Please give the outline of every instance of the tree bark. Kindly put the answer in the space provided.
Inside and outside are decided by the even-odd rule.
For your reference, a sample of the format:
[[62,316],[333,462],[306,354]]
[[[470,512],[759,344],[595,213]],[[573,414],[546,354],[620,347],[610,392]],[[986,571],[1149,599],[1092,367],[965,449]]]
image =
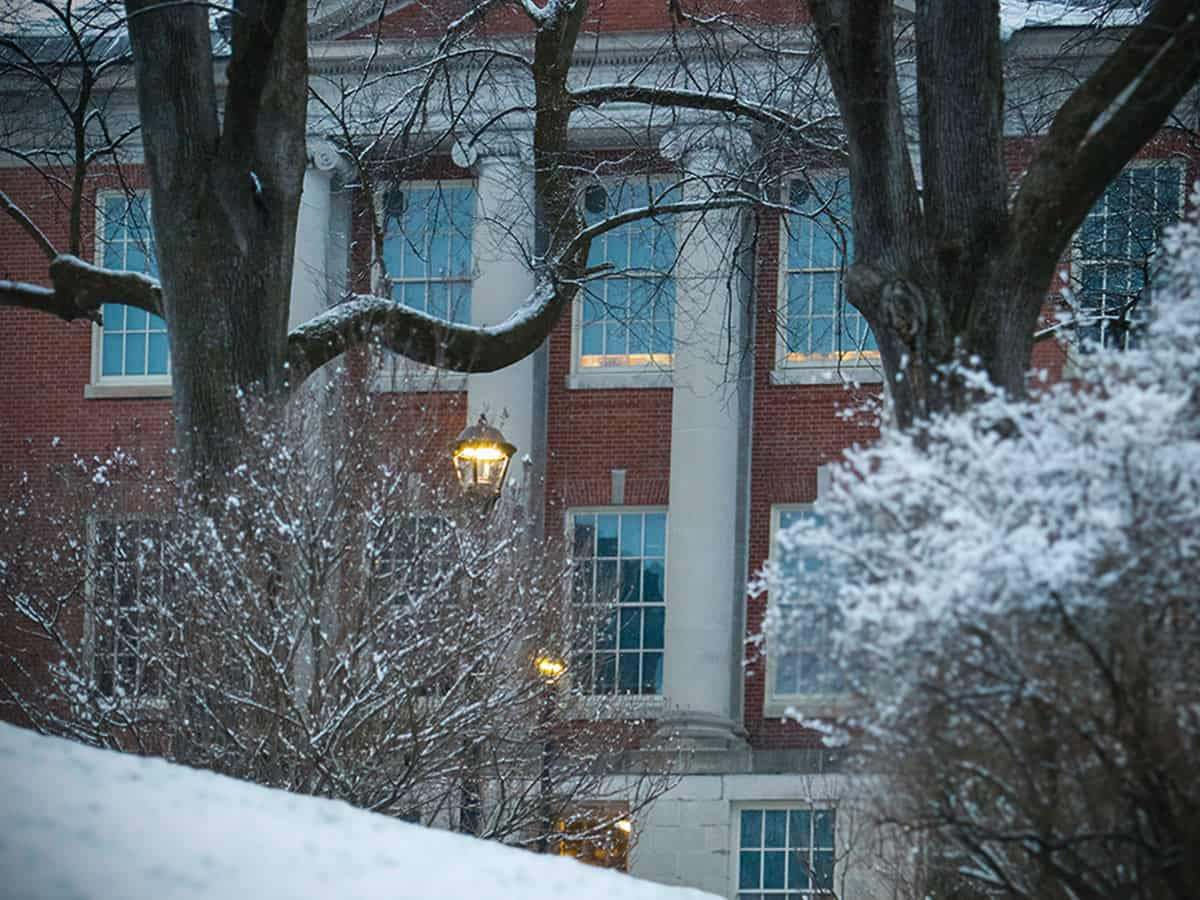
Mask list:
[[306,157],[307,24],[305,3],[294,0],[256,0],[240,4],[234,18],[223,124],[219,119],[206,7],[151,0],[128,0],[127,8],[161,276],[164,317],[168,320],[177,440],[185,472],[218,474],[236,463],[247,428],[247,398],[259,397],[268,409],[285,393],[287,330],[295,235]]
[[847,299],[864,315],[876,337],[898,424],[908,426],[937,413],[958,409],[975,398],[964,369],[981,370],[992,384],[1017,397],[1025,393],[1036,325],[1057,265],[1085,216],[1126,163],[1153,135],[1200,76],[1200,13],[1189,0],[1162,0],[1063,105],[1010,206],[1008,180],[1003,161],[1003,88],[998,0],[966,0],[951,4],[919,0],[914,21],[923,194],[917,193],[903,120],[894,53],[893,5],[883,1],[813,0],[813,17],[847,132],[856,256],[847,273]]

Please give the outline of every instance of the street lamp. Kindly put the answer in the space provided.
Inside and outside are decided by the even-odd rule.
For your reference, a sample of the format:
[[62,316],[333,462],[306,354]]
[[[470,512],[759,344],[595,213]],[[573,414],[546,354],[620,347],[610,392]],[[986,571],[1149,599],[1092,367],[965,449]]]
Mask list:
[[457,476],[464,492],[491,499],[499,496],[510,461],[517,448],[506,441],[500,430],[488,424],[485,416],[481,415],[478,422],[465,428],[459,435],[452,452]]
[[534,661],[534,665],[540,677],[548,684],[554,684],[565,672],[568,666],[564,660],[547,654],[539,654]]

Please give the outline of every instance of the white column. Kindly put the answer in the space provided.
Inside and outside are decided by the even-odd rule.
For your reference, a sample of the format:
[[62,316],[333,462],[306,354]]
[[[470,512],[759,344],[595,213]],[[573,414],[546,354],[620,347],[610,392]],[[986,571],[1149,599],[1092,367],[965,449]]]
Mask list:
[[[740,360],[727,358],[726,348],[740,348],[741,295],[739,279],[733,277],[742,224],[742,213],[736,209],[681,215],[677,234],[688,242],[682,247],[675,274],[676,294],[666,600],[665,700],[671,712],[661,725],[697,747],[728,747],[741,743],[733,698],[742,670],[733,648],[739,644],[737,605],[743,602],[745,577],[736,548],[739,474],[739,432],[744,426],[738,380]],[[689,174],[713,174],[735,170],[751,148],[743,132],[675,130],[662,139],[663,154],[677,158]],[[685,199],[702,199],[710,193],[701,183],[685,190]]]
[[[473,324],[491,325],[500,323],[531,296],[536,281],[525,260],[534,242],[533,187],[532,169],[513,146],[485,149],[473,158],[460,158],[460,164],[473,163],[477,174],[475,215],[472,242],[475,271],[471,300]],[[534,452],[535,418],[541,406],[535,402],[535,360],[530,356],[497,372],[468,375],[468,422],[475,422],[482,413],[518,448],[506,485],[506,490],[521,490],[527,467],[520,462]]]
[[329,274],[327,268],[327,246],[331,232],[331,193],[332,181],[339,159],[335,149],[323,142],[314,142],[310,149],[310,165],[305,171],[295,243],[289,322],[289,329],[307,320],[331,305]]

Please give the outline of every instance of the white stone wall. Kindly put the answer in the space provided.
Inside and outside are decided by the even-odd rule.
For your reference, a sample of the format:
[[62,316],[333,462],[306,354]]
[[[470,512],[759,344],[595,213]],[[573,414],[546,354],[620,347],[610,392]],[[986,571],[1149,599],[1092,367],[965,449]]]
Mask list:
[[744,808],[810,804],[831,806],[837,810],[836,827],[835,893],[839,900],[898,900],[905,895],[895,877],[896,853],[881,843],[880,835],[871,825],[868,804],[872,783],[842,775],[814,774],[715,774],[687,776],[640,816],[636,824],[636,841],[631,856],[630,871],[634,876],[666,884],[696,888],[730,898],[736,894],[738,813]]

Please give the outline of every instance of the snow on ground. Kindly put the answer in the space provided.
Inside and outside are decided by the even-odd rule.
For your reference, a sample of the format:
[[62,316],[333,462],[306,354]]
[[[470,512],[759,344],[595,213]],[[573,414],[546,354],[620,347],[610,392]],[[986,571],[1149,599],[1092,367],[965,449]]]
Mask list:
[[389,898],[393,900],[539,900],[546,897],[574,900],[703,900],[713,895],[663,886],[575,862],[408,824],[353,808],[341,802],[289,794],[159,760],[99,750],[0,724],[0,895],[25,900],[170,900],[176,898],[315,900]]

